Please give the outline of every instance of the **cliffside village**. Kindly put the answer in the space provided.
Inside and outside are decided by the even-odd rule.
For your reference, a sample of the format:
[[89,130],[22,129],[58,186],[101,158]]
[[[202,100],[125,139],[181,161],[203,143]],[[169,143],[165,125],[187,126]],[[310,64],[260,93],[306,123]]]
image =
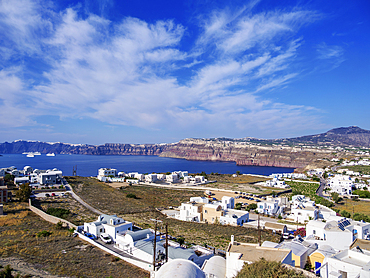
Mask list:
[[[208,277],[231,278],[236,276],[245,263],[250,264],[262,258],[303,269],[310,265],[314,275],[327,278],[362,277],[370,277],[370,223],[355,220],[341,216],[330,208],[316,202],[305,195],[294,195],[289,197],[267,196],[236,191],[224,190],[225,194],[219,193],[217,199],[211,190],[207,189],[204,196],[193,197],[187,202],[182,203],[178,208],[171,208],[160,210],[164,215],[182,221],[187,221],[264,229],[282,235],[279,243],[266,241],[253,244],[238,242],[231,236],[229,245],[225,252],[204,246],[187,246],[174,240],[169,234],[153,229],[142,229],[116,215],[99,215],[96,220],[77,227],[75,233],[80,238],[116,256],[150,272],[152,277],[163,278],[176,271],[180,271],[184,277]],[[369,190],[370,176],[345,169],[339,169],[334,172],[330,169],[313,169],[304,174],[273,174],[268,181],[264,182],[263,186],[289,190],[286,180],[308,181],[309,177],[319,177],[326,182],[320,182],[328,191],[337,193],[342,197],[359,199],[353,193],[354,189]],[[102,168],[98,170],[97,179],[104,182],[126,182],[132,184],[165,184],[175,186],[182,184],[196,185],[200,188],[208,182],[203,176],[192,176],[186,171],[176,171],[169,174],[147,174],[118,172],[116,169]],[[7,189],[2,178],[7,174],[15,175],[14,181],[17,185],[28,183],[35,189],[59,187],[63,184],[62,172],[56,169],[50,170],[38,170],[26,165],[22,171],[12,167],[0,169],[0,200],[4,203],[9,202]],[[356,162],[344,162],[343,165],[369,165],[369,160],[364,159]],[[331,203],[329,195],[324,195]]]

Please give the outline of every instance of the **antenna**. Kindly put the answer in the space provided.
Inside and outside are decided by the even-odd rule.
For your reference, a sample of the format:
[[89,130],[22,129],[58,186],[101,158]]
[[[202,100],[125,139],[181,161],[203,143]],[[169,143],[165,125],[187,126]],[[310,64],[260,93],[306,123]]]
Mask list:
[[77,176],[77,165],[73,166],[73,172],[72,176]]

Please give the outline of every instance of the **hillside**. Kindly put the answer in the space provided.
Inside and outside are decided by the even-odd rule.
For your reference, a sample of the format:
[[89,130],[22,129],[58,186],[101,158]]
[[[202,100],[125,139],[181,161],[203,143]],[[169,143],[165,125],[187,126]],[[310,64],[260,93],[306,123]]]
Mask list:
[[324,144],[328,144],[334,146],[345,146],[366,147],[370,147],[370,131],[362,129],[356,126],[351,126],[349,127],[342,127],[329,130],[325,133],[314,135],[305,136],[293,138],[283,139],[277,141],[283,141],[296,144],[299,143],[307,143],[320,145]]
[[[33,141],[24,141],[20,140],[9,143],[7,142],[0,144],[0,153],[13,153],[34,152],[64,154],[107,155],[155,155],[192,160],[230,161],[235,162],[239,165],[272,166],[280,167],[303,168],[309,165],[325,162],[322,167],[326,165],[328,161],[334,158],[341,158],[347,154],[342,148],[349,147],[366,148],[370,148],[370,131],[353,126],[333,129],[321,134],[292,138],[268,140],[251,138],[237,139],[218,138],[214,139],[185,139],[176,143],[166,144],[127,144],[109,143],[102,145],[70,144],[62,143],[52,143]],[[350,152],[355,155],[355,149]]]

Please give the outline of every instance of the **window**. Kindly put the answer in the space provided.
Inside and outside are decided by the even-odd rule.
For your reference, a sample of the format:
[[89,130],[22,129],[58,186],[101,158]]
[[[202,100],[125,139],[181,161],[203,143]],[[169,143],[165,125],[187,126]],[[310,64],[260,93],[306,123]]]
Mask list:
[[207,213],[207,211],[206,209],[204,213]]
[[316,231],[314,229],[313,232],[314,236],[316,233]]

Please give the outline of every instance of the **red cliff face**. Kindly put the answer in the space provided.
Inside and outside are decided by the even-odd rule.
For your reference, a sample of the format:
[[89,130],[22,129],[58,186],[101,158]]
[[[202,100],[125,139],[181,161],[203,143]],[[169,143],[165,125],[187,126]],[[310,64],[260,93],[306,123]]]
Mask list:
[[276,147],[235,144],[229,144],[217,142],[213,143],[209,141],[199,140],[188,140],[190,139],[181,141],[177,144],[167,145],[165,150],[159,156],[166,157],[182,158],[190,160],[205,160],[228,161],[233,161],[240,165],[269,166],[282,167],[299,168],[304,167],[311,163],[311,162],[328,156],[327,152],[310,151],[304,150],[299,150],[289,147]]

